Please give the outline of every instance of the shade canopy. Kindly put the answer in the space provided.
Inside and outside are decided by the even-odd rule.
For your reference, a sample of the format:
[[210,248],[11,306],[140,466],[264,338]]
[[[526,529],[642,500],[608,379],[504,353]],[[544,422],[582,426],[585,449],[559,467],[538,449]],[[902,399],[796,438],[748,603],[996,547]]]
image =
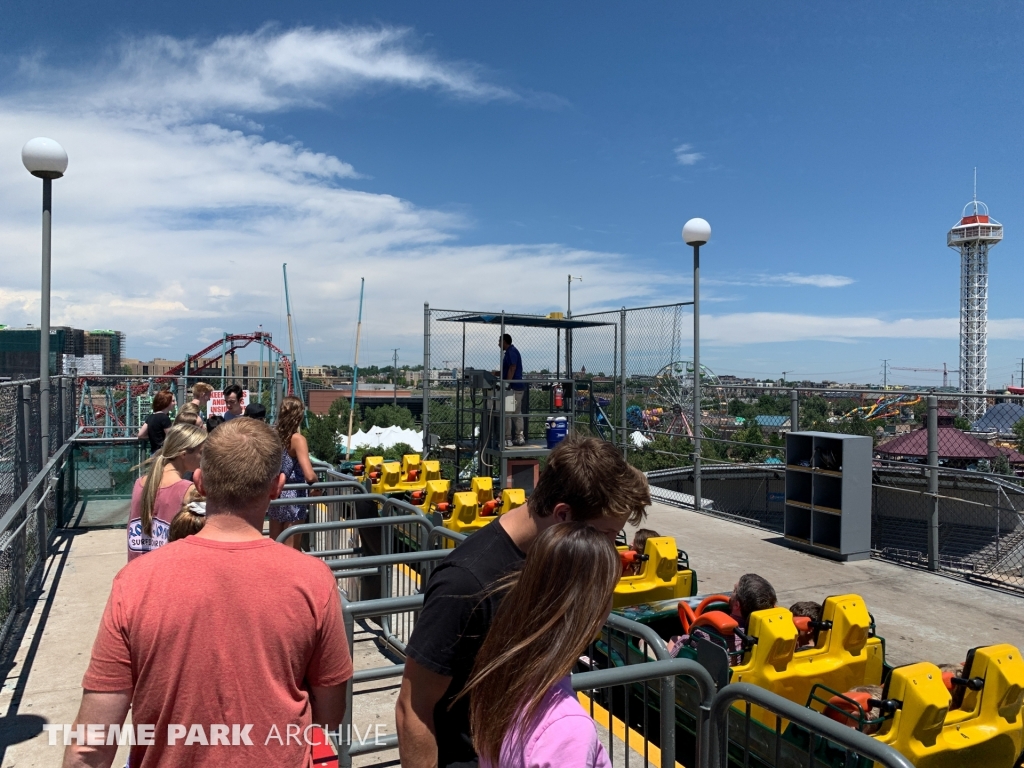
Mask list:
[[509,314],[468,313],[438,319],[444,321],[482,324],[501,325],[503,321],[505,326],[531,327],[559,329],[573,329],[611,325],[616,325],[612,322],[556,318],[535,315]]

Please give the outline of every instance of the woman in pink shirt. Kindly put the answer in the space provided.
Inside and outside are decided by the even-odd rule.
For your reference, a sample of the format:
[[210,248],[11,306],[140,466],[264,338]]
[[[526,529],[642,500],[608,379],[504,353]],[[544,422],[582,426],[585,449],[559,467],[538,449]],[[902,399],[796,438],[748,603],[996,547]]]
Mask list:
[[508,578],[505,594],[475,662],[473,673],[462,694],[470,694],[470,724],[481,768],[610,768],[611,764],[593,722],[573,693],[569,673],[580,655],[598,633],[610,613],[612,593],[622,571],[619,556],[607,537],[584,523],[569,522],[552,526],[539,535],[528,552],[523,571]]
[[128,561],[167,543],[171,520],[180,511],[185,494],[192,485],[192,481],[182,476],[199,468],[203,445],[207,433],[203,428],[189,424],[180,424],[168,429],[163,447],[142,466],[149,465],[149,473],[137,481],[133,489],[127,533]]

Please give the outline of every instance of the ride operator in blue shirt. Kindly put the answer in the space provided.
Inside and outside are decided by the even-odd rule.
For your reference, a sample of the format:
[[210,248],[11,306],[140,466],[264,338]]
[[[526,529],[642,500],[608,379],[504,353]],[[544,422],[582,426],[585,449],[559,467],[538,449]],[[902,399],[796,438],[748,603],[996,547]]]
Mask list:
[[[514,382],[502,386],[508,388],[514,397],[514,409],[510,411],[506,408],[506,414],[517,415],[514,419],[510,417],[505,420],[505,447],[520,446],[526,445],[523,429],[522,402],[525,386],[522,382],[523,376],[523,367],[520,353],[512,343],[512,337],[508,334],[504,334],[501,338],[500,345],[503,351],[501,379],[505,382]],[[512,424],[513,420],[515,424],[514,440],[512,436]]]

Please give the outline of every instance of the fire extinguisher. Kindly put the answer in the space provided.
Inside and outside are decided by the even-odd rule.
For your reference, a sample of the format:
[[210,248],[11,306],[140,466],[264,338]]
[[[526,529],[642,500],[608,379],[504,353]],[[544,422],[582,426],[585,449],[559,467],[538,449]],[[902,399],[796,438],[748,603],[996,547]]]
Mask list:
[[563,392],[562,388],[560,384],[556,384],[553,389],[554,395],[554,407],[557,409],[561,409],[563,406]]

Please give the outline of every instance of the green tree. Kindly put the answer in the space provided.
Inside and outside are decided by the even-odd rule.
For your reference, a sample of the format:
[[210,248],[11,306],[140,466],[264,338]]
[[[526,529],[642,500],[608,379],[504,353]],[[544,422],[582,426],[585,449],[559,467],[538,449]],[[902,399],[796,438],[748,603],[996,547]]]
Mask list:
[[363,428],[367,430],[371,427],[380,427],[397,426],[404,429],[415,429],[416,425],[415,420],[410,410],[402,406],[386,404],[372,408],[367,408],[364,413]]
[[1024,452],[1024,417],[1012,427],[1014,434],[1018,437],[1017,448],[1018,451]]
[[301,430],[308,443],[310,453],[320,460],[333,464],[340,460],[337,437],[339,424],[337,417],[330,414],[320,416],[307,412],[307,427]]
[[[810,425],[817,421],[827,421],[830,414],[829,403],[825,398],[818,395],[813,395],[804,398],[800,402],[800,423],[804,425]],[[795,425],[793,429],[798,429],[800,425]]]
[[971,429],[971,425],[969,421],[965,418],[961,416],[954,417],[953,426],[957,429],[964,431],[968,431]]
[[994,473],[1006,475],[1012,475],[1013,473],[1006,454],[1001,452],[994,460],[992,466],[992,470]]
[[656,434],[652,441],[646,444],[643,448],[629,451],[628,458],[630,464],[644,472],[655,470],[688,466],[692,464],[691,454],[693,449],[693,443],[687,438]]

